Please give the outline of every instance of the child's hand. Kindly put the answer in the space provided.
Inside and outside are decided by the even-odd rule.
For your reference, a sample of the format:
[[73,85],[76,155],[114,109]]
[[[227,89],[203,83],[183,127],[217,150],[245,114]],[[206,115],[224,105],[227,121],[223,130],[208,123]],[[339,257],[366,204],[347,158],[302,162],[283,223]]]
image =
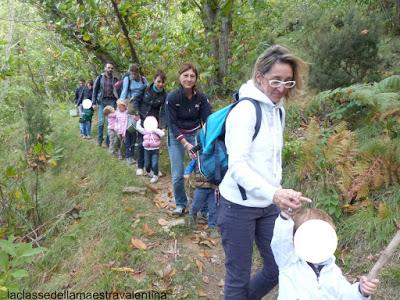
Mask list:
[[369,280],[366,276],[361,276],[359,285],[361,294],[365,297],[367,297],[375,293],[378,287],[379,281],[378,279],[373,279]]

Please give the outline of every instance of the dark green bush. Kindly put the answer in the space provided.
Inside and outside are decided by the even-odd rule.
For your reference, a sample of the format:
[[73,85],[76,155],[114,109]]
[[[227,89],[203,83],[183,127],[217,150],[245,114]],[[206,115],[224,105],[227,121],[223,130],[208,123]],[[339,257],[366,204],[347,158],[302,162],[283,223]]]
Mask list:
[[[321,17],[318,27],[311,31],[306,43],[312,62],[310,76],[310,85],[321,90],[347,86],[356,83],[373,81],[379,79],[377,71],[379,64],[378,50],[379,38],[379,27],[374,22],[374,18],[362,16],[357,10],[350,10],[341,16],[334,11]],[[315,17],[314,14],[309,17]]]

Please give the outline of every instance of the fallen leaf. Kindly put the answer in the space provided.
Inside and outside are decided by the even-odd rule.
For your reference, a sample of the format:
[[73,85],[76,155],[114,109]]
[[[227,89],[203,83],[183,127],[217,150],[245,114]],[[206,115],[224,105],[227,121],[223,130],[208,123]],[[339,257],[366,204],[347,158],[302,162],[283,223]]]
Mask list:
[[130,213],[135,211],[135,208],[130,207],[126,207],[128,208],[125,208],[125,211]]
[[195,259],[195,262],[198,268],[200,273],[202,273],[204,266],[203,262],[202,262],[199,260]]
[[137,213],[135,216],[135,218],[140,219],[138,218],[142,218],[148,215],[149,214],[143,213]]
[[151,236],[155,234],[155,232],[146,222],[143,226],[143,231],[146,236]]
[[185,272],[190,269],[191,265],[189,264],[188,264],[183,268],[183,272],[184,270]]
[[139,282],[143,282],[146,277],[146,272],[136,272],[133,274],[130,275],[135,279],[135,281]]
[[208,250],[204,249],[203,249],[199,252],[199,256],[207,258],[210,258],[211,256],[210,252]]
[[201,297],[207,297],[207,292],[201,289],[199,290],[198,291],[198,296]]
[[111,268],[112,271],[118,272],[131,273],[135,273],[134,269],[127,267],[119,267],[115,268]]
[[168,221],[167,221],[164,219],[158,219],[158,224],[162,226],[164,226],[168,225]]
[[207,240],[203,240],[201,241],[197,244],[205,245],[209,247],[209,248],[213,248],[213,243],[211,241]]
[[175,275],[176,273],[176,271],[169,263],[165,268],[162,273],[163,274],[162,278],[164,279],[168,279]]
[[143,242],[141,240],[132,238],[131,241],[131,243],[134,248],[142,250],[146,250],[147,248],[146,244]]
[[389,211],[387,207],[383,201],[381,201],[379,202],[378,211],[378,216],[382,219],[386,218],[388,215]]
[[224,287],[225,284],[224,279],[222,279],[218,282],[218,286],[220,287]]
[[203,276],[202,279],[204,283],[208,284],[209,283],[209,279],[208,276]]

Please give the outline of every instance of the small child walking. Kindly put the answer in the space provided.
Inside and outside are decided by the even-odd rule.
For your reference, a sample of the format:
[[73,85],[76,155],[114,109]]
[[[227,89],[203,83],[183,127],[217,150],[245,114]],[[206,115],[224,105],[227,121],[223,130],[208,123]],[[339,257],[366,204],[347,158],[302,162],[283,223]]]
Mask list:
[[79,121],[80,121],[83,138],[90,139],[91,137],[91,129],[92,119],[94,112],[92,106],[92,101],[89,99],[84,99],[82,102],[82,114]]
[[161,140],[161,138],[165,135],[164,131],[158,128],[158,122],[156,118],[152,116],[145,117],[145,119],[142,126],[140,121],[137,122],[136,127],[137,131],[143,135],[144,159],[145,169],[147,173],[151,176],[150,183],[156,183],[159,178],[159,165],[158,167],[159,159],[159,151]]
[[115,154],[115,148],[117,137],[117,133],[115,128],[116,118],[116,114],[115,110],[113,106],[108,105],[103,109],[103,113],[106,118],[107,116],[108,125],[107,130],[109,138],[110,143],[109,144],[109,153],[111,154]]
[[370,299],[370,295],[374,294],[379,284],[378,279],[369,279],[363,275],[359,282],[351,285],[343,275],[340,269],[335,263],[334,253],[337,246],[337,238],[332,218],[322,210],[311,208],[298,210],[291,215],[282,211],[276,220],[271,246],[276,262],[279,268],[279,293],[278,300],[290,300],[294,299],[317,300],[321,299],[330,300]]
[[185,169],[184,174],[185,177],[190,175],[194,171],[195,176],[194,183],[195,189],[193,199],[192,206],[189,213],[189,222],[192,228],[192,229],[196,229],[197,219],[197,215],[200,210],[203,215],[207,215],[208,227],[211,237],[215,238],[219,235],[216,227],[217,219],[216,212],[217,208],[216,205],[215,192],[216,186],[213,184],[207,181],[205,177],[201,175],[197,168],[197,161],[193,159]]
[[[120,99],[117,102],[116,120],[115,125],[115,129],[117,136],[118,144],[118,159],[122,159],[123,153],[126,147],[125,146],[125,141],[126,133],[128,126],[128,116],[127,103]],[[125,152],[124,155],[125,157]]]

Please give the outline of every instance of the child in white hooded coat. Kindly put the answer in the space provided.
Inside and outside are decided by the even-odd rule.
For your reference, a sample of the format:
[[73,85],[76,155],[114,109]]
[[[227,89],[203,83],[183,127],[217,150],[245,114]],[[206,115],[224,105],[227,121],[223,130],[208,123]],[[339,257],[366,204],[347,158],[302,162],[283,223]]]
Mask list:
[[[292,220],[290,215],[282,211],[276,220],[271,246],[276,262],[279,268],[279,293],[278,300],[361,300],[370,299],[370,295],[376,291],[379,281],[376,279],[369,280],[364,276],[360,277],[360,281],[351,285],[343,275],[340,269],[335,263],[335,256],[333,255],[336,248],[336,243],[332,248],[332,253],[319,262],[312,263],[302,258],[298,255],[301,249],[296,248],[294,241],[294,235],[300,226],[311,220],[319,220],[327,223],[334,228],[333,221],[328,214],[318,209],[300,209],[299,212],[295,213]],[[321,238],[315,241],[321,243]],[[333,228],[332,232],[336,236]],[[310,251],[313,251],[310,246]]]

